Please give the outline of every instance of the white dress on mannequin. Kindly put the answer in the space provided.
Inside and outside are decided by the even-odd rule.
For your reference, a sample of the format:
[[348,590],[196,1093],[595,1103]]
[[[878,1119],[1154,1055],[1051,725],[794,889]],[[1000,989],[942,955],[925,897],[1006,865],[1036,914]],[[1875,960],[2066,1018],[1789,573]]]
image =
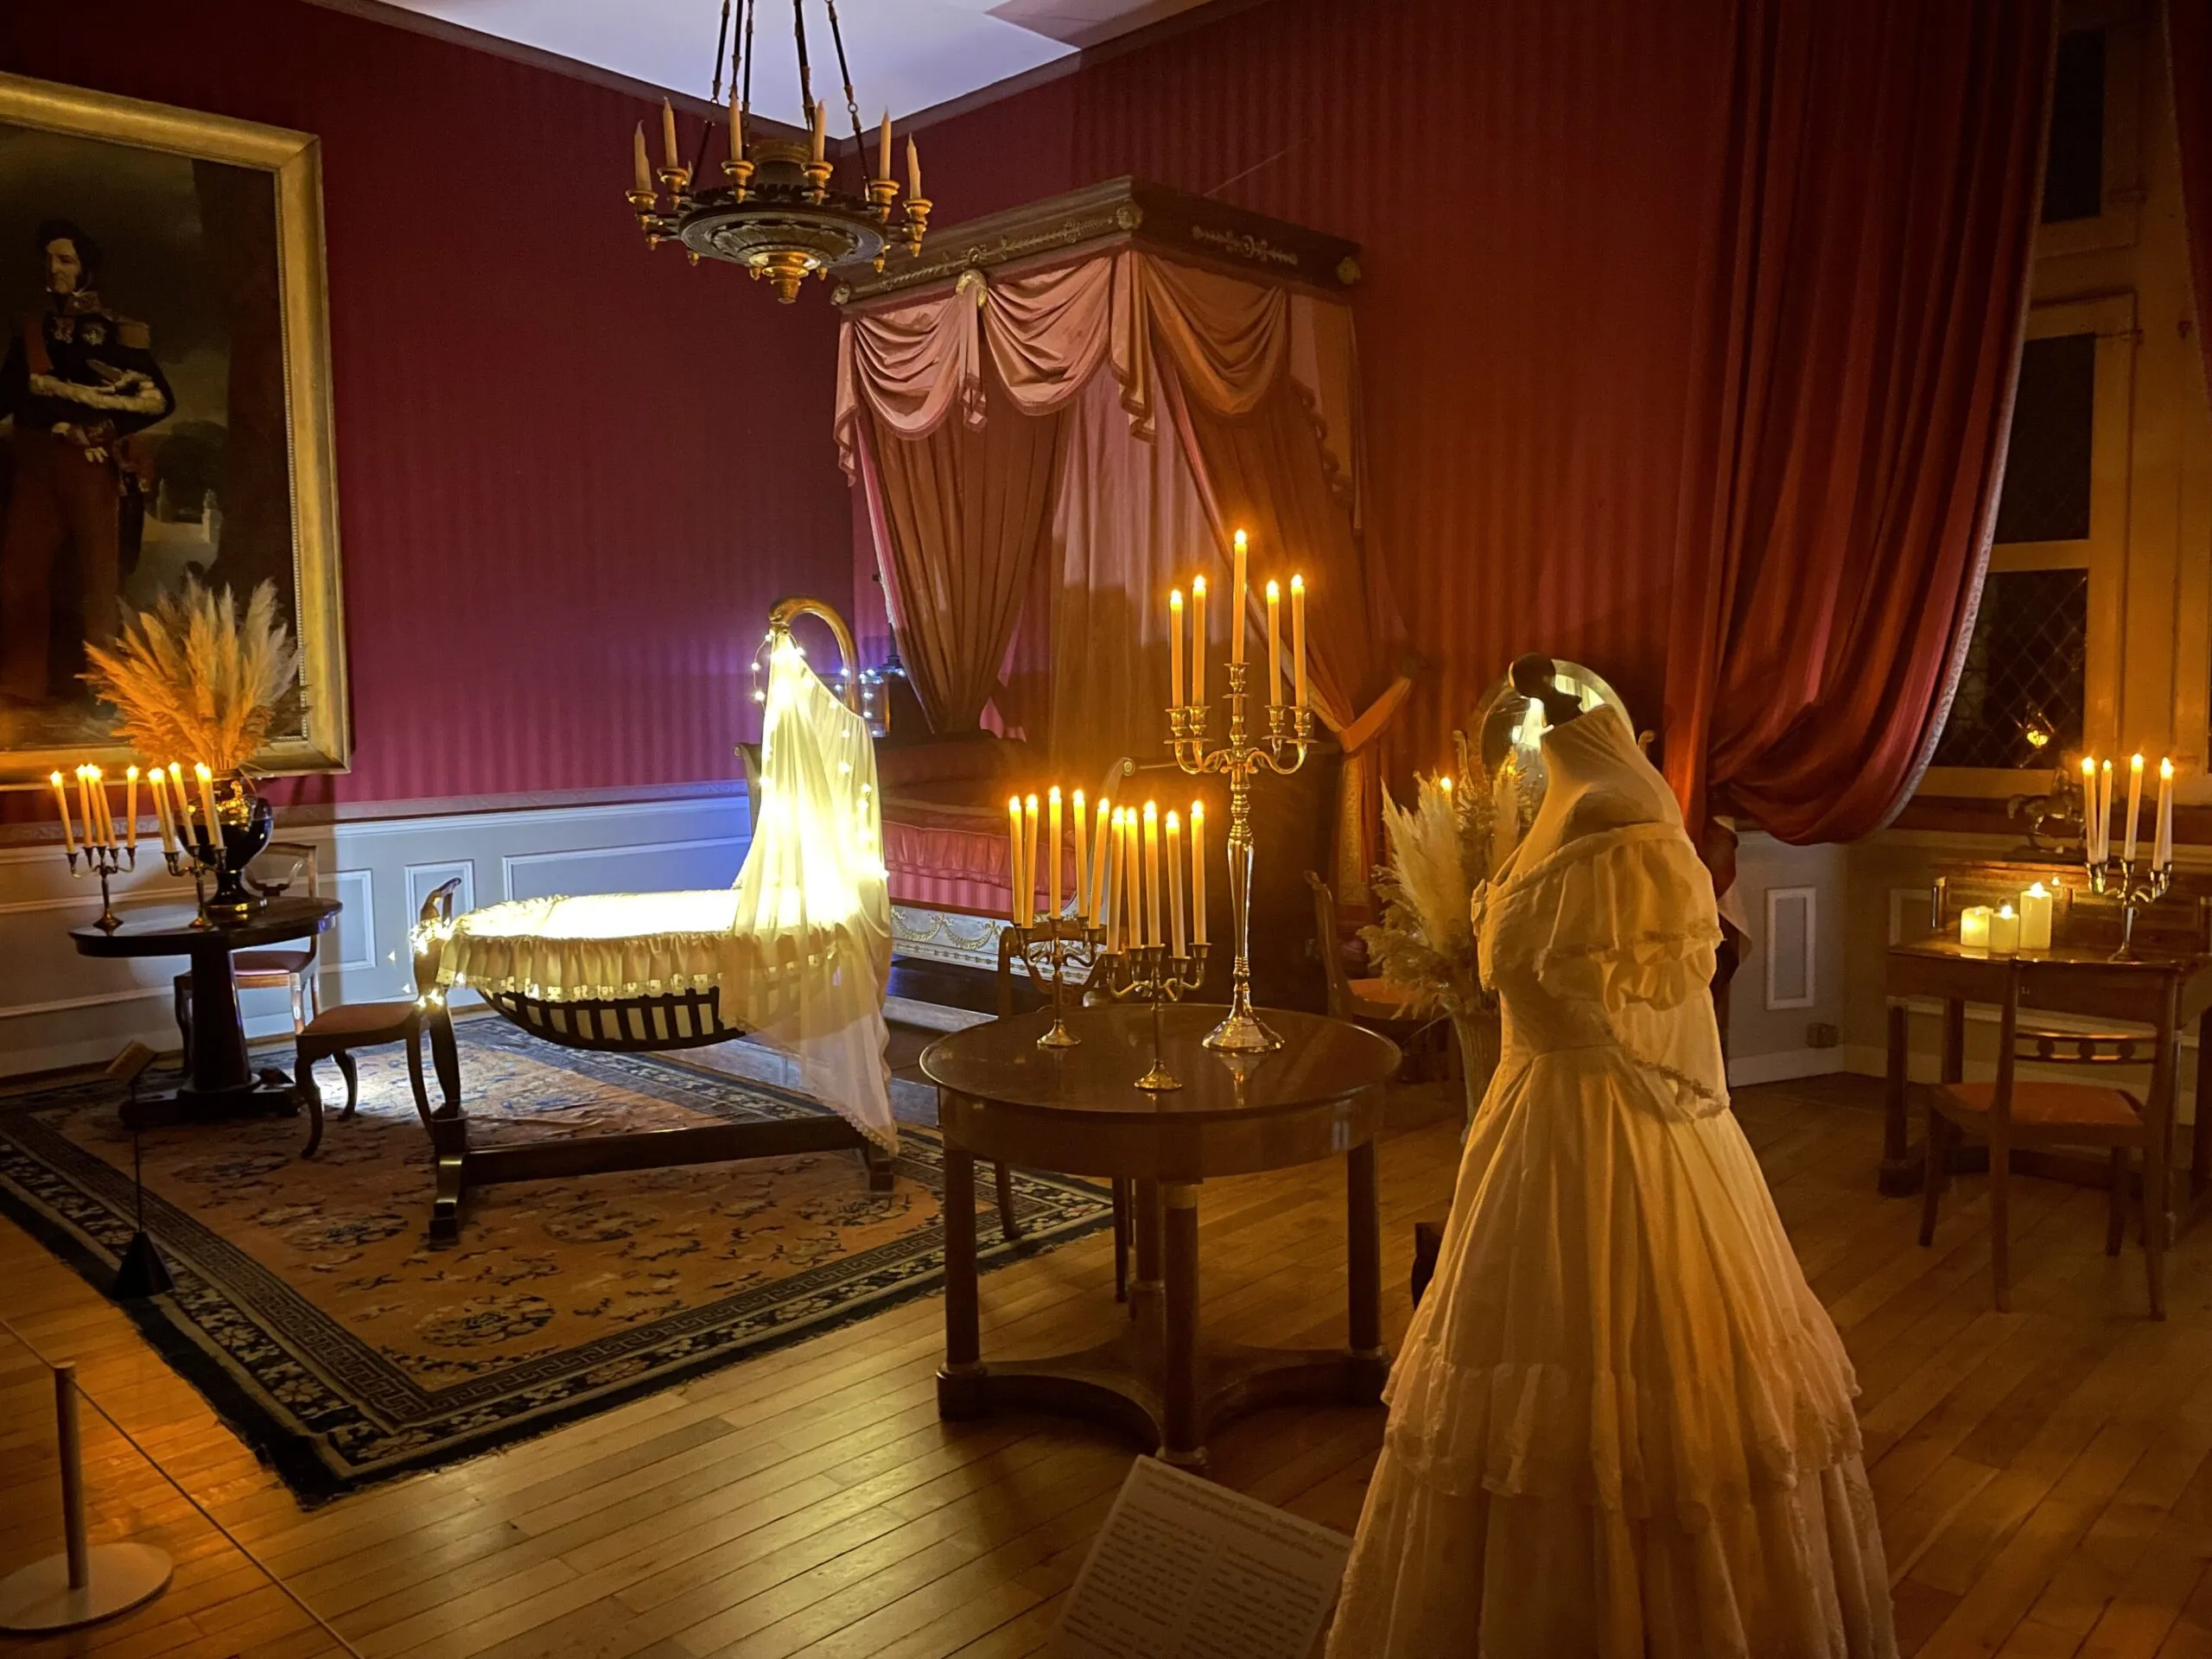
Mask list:
[[1896,1651],[1885,1563],[1852,1402],[1856,1382],[1834,1325],[1806,1283],[1748,1143],[1730,1111],[1709,985],[1719,933],[1713,891],[1670,794],[1614,709],[1602,707],[1546,734],[1550,785],[1531,830],[1475,906],[1483,972],[1504,1004],[1504,1056],[1470,1132],[1439,1265],[1389,1379],[1389,1420],[1329,1643],[1332,1659],[1889,1659]]

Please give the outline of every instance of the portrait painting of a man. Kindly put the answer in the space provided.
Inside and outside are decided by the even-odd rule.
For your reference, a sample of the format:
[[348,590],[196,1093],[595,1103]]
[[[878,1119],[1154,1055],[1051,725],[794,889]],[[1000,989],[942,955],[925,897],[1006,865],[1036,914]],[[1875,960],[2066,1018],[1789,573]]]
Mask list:
[[86,647],[111,642],[122,620],[194,578],[242,596],[268,580],[305,655],[300,718],[277,739],[305,768],[335,763],[345,749],[321,268],[319,162],[311,137],[0,75],[0,784],[29,781],[58,758],[98,758],[113,717],[85,685]]

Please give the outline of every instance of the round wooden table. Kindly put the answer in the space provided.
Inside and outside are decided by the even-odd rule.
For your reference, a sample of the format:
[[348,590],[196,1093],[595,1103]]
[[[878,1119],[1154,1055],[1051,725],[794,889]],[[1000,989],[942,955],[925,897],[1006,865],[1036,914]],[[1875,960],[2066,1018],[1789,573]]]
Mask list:
[[[1207,1439],[1224,1423],[1256,1408],[1287,1403],[1376,1404],[1389,1365],[1380,1331],[1380,1238],[1375,1137],[1381,1125],[1383,1086],[1399,1067],[1400,1052],[1389,1040],[1339,1020],[1269,1008],[1265,1016],[1283,1045],[1268,1054],[1228,1055],[1201,1045],[1224,1012],[1220,1007],[1174,1006],[1163,1012],[1161,1060],[1185,1087],[1154,1094],[1133,1086],[1154,1058],[1150,1008],[1123,1005],[1071,1010],[1065,1018],[1077,1047],[1039,1049],[1051,1010],[982,1025],[938,1039],[921,1056],[922,1070],[938,1088],[945,1162],[946,1354],[938,1386],[940,1416],[960,1419],[1003,1409],[1058,1409],[1121,1424],[1179,1465],[1203,1465]],[[1128,1328],[1105,1344],[1052,1357],[986,1363],[980,1354],[974,1164],[980,1159],[1082,1176],[1128,1179],[1135,1183],[1136,1263]],[[1347,1158],[1348,1344],[1338,1350],[1286,1350],[1201,1342],[1198,1332],[1198,1199],[1204,1179],[1300,1165],[1341,1154]]]
[[334,900],[298,896],[270,899],[242,920],[199,922],[192,906],[157,907],[128,912],[111,932],[92,924],[70,930],[79,954],[92,958],[189,957],[193,1027],[191,1077],[175,1094],[141,1101],[125,1109],[125,1122],[134,1129],[256,1114],[297,1110],[299,1092],[281,1071],[257,1078],[249,1068],[246,1043],[230,959],[232,952],[307,938],[326,930],[342,907]]

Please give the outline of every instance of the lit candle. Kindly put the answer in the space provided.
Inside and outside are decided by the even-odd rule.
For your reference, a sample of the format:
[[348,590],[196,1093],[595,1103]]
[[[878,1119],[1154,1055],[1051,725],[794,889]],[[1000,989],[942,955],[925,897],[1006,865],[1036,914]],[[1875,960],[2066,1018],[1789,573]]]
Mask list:
[[826,158],[826,100],[817,100],[813,105],[810,119],[810,135],[811,161],[820,163]]
[[1163,943],[1160,885],[1160,880],[1159,829],[1155,804],[1147,800],[1143,810],[1143,835],[1146,918],[1146,944],[1155,948]]
[[2112,810],[2113,792],[2112,763],[2108,759],[2101,762],[2097,814],[2097,861],[2101,863],[2108,860],[2110,845],[2110,817]]
[[1165,816],[1166,855],[1170,894],[1169,912],[1173,957],[1180,960],[1189,956],[1185,936],[1179,817],[1172,808]]
[[1169,601],[1171,658],[1171,707],[1184,707],[1183,686],[1184,677],[1184,600],[1182,589],[1172,588]]
[[90,771],[93,794],[99,814],[99,838],[100,845],[112,849],[116,844],[113,801],[101,769],[95,766]]
[[1076,886],[1074,911],[1077,922],[1080,926],[1088,918],[1090,887],[1086,827],[1086,804],[1084,792],[1078,789],[1073,791],[1071,799],[1074,842],[1074,857]]
[[656,194],[642,122],[635,127],[633,147],[633,188],[636,193],[645,195]]
[[666,169],[675,170],[680,168],[680,157],[677,144],[676,122],[671,102],[665,97],[663,103],[662,125]]
[[1049,788],[1047,798],[1047,918],[1056,925],[1061,911],[1060,897],[1065,847],[1062,792],[1055,784]]
[[191,805],[183,785],[181,763],[172,762],[168,766],[170,802],[176,817],[180,838],[189,845],[194,839]]
[[1247,536],[1241,528],[1234,533],[1233,562],[1231,647],[1230,662],[1241,665],[1245,660],[1245,634],[1248,625]]
[[1113,824],[1116,820],[1109,798],[1101,798],[1096,809],[1093,854],[1094,862],[1090,883],[1090,921],[1094,927],[1103,925],[1110,892],[1109,880],[1110,842]]
[[155,809],[165,855],[175,852],[176,840],[168,805],[167,786],[167,774],[162,767],[156,766],[150,769],[149,779]]
[[1033,924],[1036,915],[1036,892],[1038,879],[1039,804],[1038,796],[1033,791],[1024,798],[1023,882],[1019,901],[1026,924]]
[[1207,645],[1206,613],[1207,582],[1201,575],[1194,579],[1192,591],[1192,705],[1196,706],[1205,703],[1205,669]]
[[1203,946],[1207,944],[1205,814],[1200,802],[1193,801],[1190,810],[1192,909],[1192,938],[1195,944]]
[[2137,851],[2145,757],[2139,752],[2131,756],[2127,804],[2127,820],[2123,848],[2123,861],[2130,865],[2134,861]]
[[906,144],[906,154],[908,178],[908,192],[910,199],[922,199],[922,194],[918,149],[914,138],[910,135]]
[[135,763],[126,769],[126,799],[124,818],[125,847],[135,849],[138,817],[138,790],[140,769]]
[[2098,792],[2096,765],[2094,756],[2084,754],[2082,762],[2082,815],[2084,832],[2084,856],[2092,863],[2099,859],[2095,823]]
[[56,801],[60,824],[63,829],[66,851],[73,859],[79,849],[73,830],[67,794],[61,772],[56,769],[50,775],[50,782]]
[[212,787],[212,772],[207,762],[195,763],[194,772],[205,818],[204,828],[212,845],[219,840],[219,823]]
[[2160,766],[2160,783],[2153,861],[2154,868],[2169,868],[2173,861],[2172,817],[2174,769],[2170,759],[2162,757]]
[[1124,943],[1134,949],[1147,944],[1143,924],[1143,882],[1140,855],[1139,819],[1135,807],[1125,809],[1125,899],[1128,906]]
[[1024,924],[1020,895],[1022,889],[1022,814],[1020,797],[1016,795],[1009,798],[1009,857],[1008,877],[1010,919],[1017,926]]
[[1992,911],[1988,906],[1969,906],[1961,911],[1960,920],[1960,943],[1966,948],[1987,950],[1990,944]]
[[1280,622],[1281,594],[1278,582],[1271,578],[1267,583],[1265,590],[1267,617],[1268,660],[1268,702],[1271,706],[1281,703],[1281,633]]
[[2021,930],[2019,918],[2010,902],[1999,906],[1989,920],[1989,947],[1993,954],[2010,955],[2017,953],[2019,947]]
[[883,114],[880,129],[878,178],[888,181],[892,177],[893,153],[893,129],[892,119],[887,109]]
[[2053,894],[2038,880],[2021,893],[2019,903],[2019,948],[2030,950],[2046,950],[2050,948],[2052,936]]
[[1111,812],[1109,845],[1103,868],[1107,879],[1099,900],[1106,914],[1108,933],[1107,948],[1109,953],[1117,953],[1122,947],[1122,922],[1125,907],[1122,899],[1122,866],[1125,836],[1124,809],[1116,808]]
[[98,840],[89,790],[89,766],[80,763],[74,769],[79,818],[83,832],[84,842],[87,848],[98,846]]

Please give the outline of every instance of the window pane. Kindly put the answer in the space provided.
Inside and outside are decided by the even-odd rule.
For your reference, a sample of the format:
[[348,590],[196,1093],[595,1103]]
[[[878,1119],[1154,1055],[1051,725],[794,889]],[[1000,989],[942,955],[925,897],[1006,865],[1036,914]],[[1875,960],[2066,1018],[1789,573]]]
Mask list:
[[2031,340],[2024,344],[1995,534],[1998,543],[2084,540],[2090,534],[2090,487],[2094,419],[2096,337],[2089,333]]
[[2098,217],[2101,210],[2102,142],[2104,127],[2105,35],[2100,29],[2064,33],[2059,40],[2054,68],[2051,118],[2042,217],[2046,223]]
[[2064,753],[2082,747],[2084,727],[2088,573],[2085,569],[1991,572],[1986,580],[1976,624],[1948,722],[1933,759],[1938,766],[2034,770],[2056,766]]

